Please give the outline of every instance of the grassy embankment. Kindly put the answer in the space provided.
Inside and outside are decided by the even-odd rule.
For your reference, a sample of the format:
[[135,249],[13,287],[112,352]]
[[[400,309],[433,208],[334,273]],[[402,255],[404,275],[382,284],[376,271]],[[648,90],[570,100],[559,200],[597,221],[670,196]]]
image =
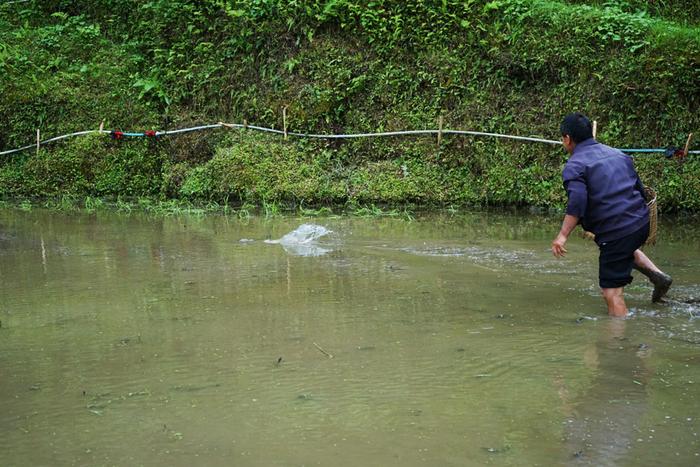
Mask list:
[[[683,144],[690,131],[700,134],[700,6],[694,1],[667,2],[609,1],[586,5],[536,0],[470,1],[321,1],[291,2],[278,0],[204,1],[59,1],[0,4],[0,150],[29,144],[38,127],[46,137],[99,126],[135,131],[177,128],[199,123],[247,122],[282,128],[282,107],[287,106],[291,131],[346,133],[435,128],[440,115],[445,127],[555,138],[562,114],[581,109],[600,122],[599,140],[618,147],[660,147]],[[313,141],[234,131],[217,130],[161,139],[113,141],[104,136],[82,137],[0,160],[0,197],[7,198],[152,199],[202,203],[317,204],[523,205],[560,206],[564,196],[559,177],[565,153],[555,146],[480,138],[445,136],[439,148],[431,137],[367,139],[338,142]],[[636,163],[646,183],[656,187],[665,209],[700,210],[700,157],[692,156],[683,164],[656,155],[638,155]]]

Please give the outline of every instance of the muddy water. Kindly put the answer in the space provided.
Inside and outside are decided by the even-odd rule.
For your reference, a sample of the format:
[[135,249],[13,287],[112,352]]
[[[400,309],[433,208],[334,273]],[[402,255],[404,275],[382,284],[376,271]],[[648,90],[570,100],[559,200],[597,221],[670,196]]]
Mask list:
[[[479,213],[421,215],[414,219],[298,218],[240,220],[218,216],[150,218],[142,215],[57,213],[0,209],[0,465],[298,466],[631,465],[698,465],[700,461],[700,311],[700,226],[686,220],[662,224],[661,243],[648,254],[676,278],[669,304],[651,305],[649,285],[638,277],[627,290],[632,317],[624,321],[607,320],[596,286],[596,253],[594,245],[573,237],[566,260],[553,259],[547,248],[560,223],[557,217]],[[304,224],[317,224],[331,231],[302,248],[274,242]]]

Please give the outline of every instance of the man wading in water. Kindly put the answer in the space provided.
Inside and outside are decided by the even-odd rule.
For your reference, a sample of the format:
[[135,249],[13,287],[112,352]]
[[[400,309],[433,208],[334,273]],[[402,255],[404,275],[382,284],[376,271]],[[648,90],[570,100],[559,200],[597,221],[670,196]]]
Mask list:
[[563,257],[567,252],[565,245],[570,234],[580,221],[584,229],[595,234],[595,241],[600,249],[599,264],[599,282],[610,316],[623,317],[628,314],[623,295],[624,286],[632,282],[631,269],[636,269],[648,277],[654,286],[652,301],[659,302],[672,284],[672,278],[658,269],[650,259],[639,249],[649,236],[649,214],[644,195],[644,189],[630,157],[618,150],[597,142],[593,138],[591,121],[581,113],[571,113],[564,118],[560,127],[563,145],[571,156],[563,169],[563,182],[568,198],[566,213],[559,233],[552,243],[552,252],[557,257]]

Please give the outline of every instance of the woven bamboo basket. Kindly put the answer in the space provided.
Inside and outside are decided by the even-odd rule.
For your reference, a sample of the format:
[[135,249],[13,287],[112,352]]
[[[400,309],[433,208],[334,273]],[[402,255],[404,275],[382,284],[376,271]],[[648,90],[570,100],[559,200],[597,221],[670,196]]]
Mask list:
[[[645,187],[645,197],[649,211],[649,234],[644,244],[646,246],[652,246],[656,244],[657,238],[658,213],[657,200],[657,195],[654,189],[650,187]],[[584,230],[583,235],[584,239],[594,240],[596,236],[592,233]]]

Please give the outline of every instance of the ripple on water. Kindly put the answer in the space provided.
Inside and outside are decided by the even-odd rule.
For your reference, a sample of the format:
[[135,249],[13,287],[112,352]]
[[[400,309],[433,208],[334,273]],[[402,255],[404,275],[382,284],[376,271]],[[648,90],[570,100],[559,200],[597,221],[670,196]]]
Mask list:
[[399,248],[399,251],[421,256],[466,258],[477,264],[499,268],[516,268],[520,271],[531,271],[538,274],[560,274],[565,273],[569,274],[577,272],[577,268],[572,268],[572,265],[552,258],[548,250],[542,252],[530,250],[514,249],[506,249],[498,247],[466,246],[447,246],[435,245],[433,246]]
[[652,323],[655,334],[665,340],[669,340],[682,345],[687,345],[696,351],[700,342],[700,304],[696,299],[700,294],[700,286],[694,285],[682,285],[671,289],[665,302],[654,305],[657,311],[653,314],[647,313],[642,315],[653,319]]

